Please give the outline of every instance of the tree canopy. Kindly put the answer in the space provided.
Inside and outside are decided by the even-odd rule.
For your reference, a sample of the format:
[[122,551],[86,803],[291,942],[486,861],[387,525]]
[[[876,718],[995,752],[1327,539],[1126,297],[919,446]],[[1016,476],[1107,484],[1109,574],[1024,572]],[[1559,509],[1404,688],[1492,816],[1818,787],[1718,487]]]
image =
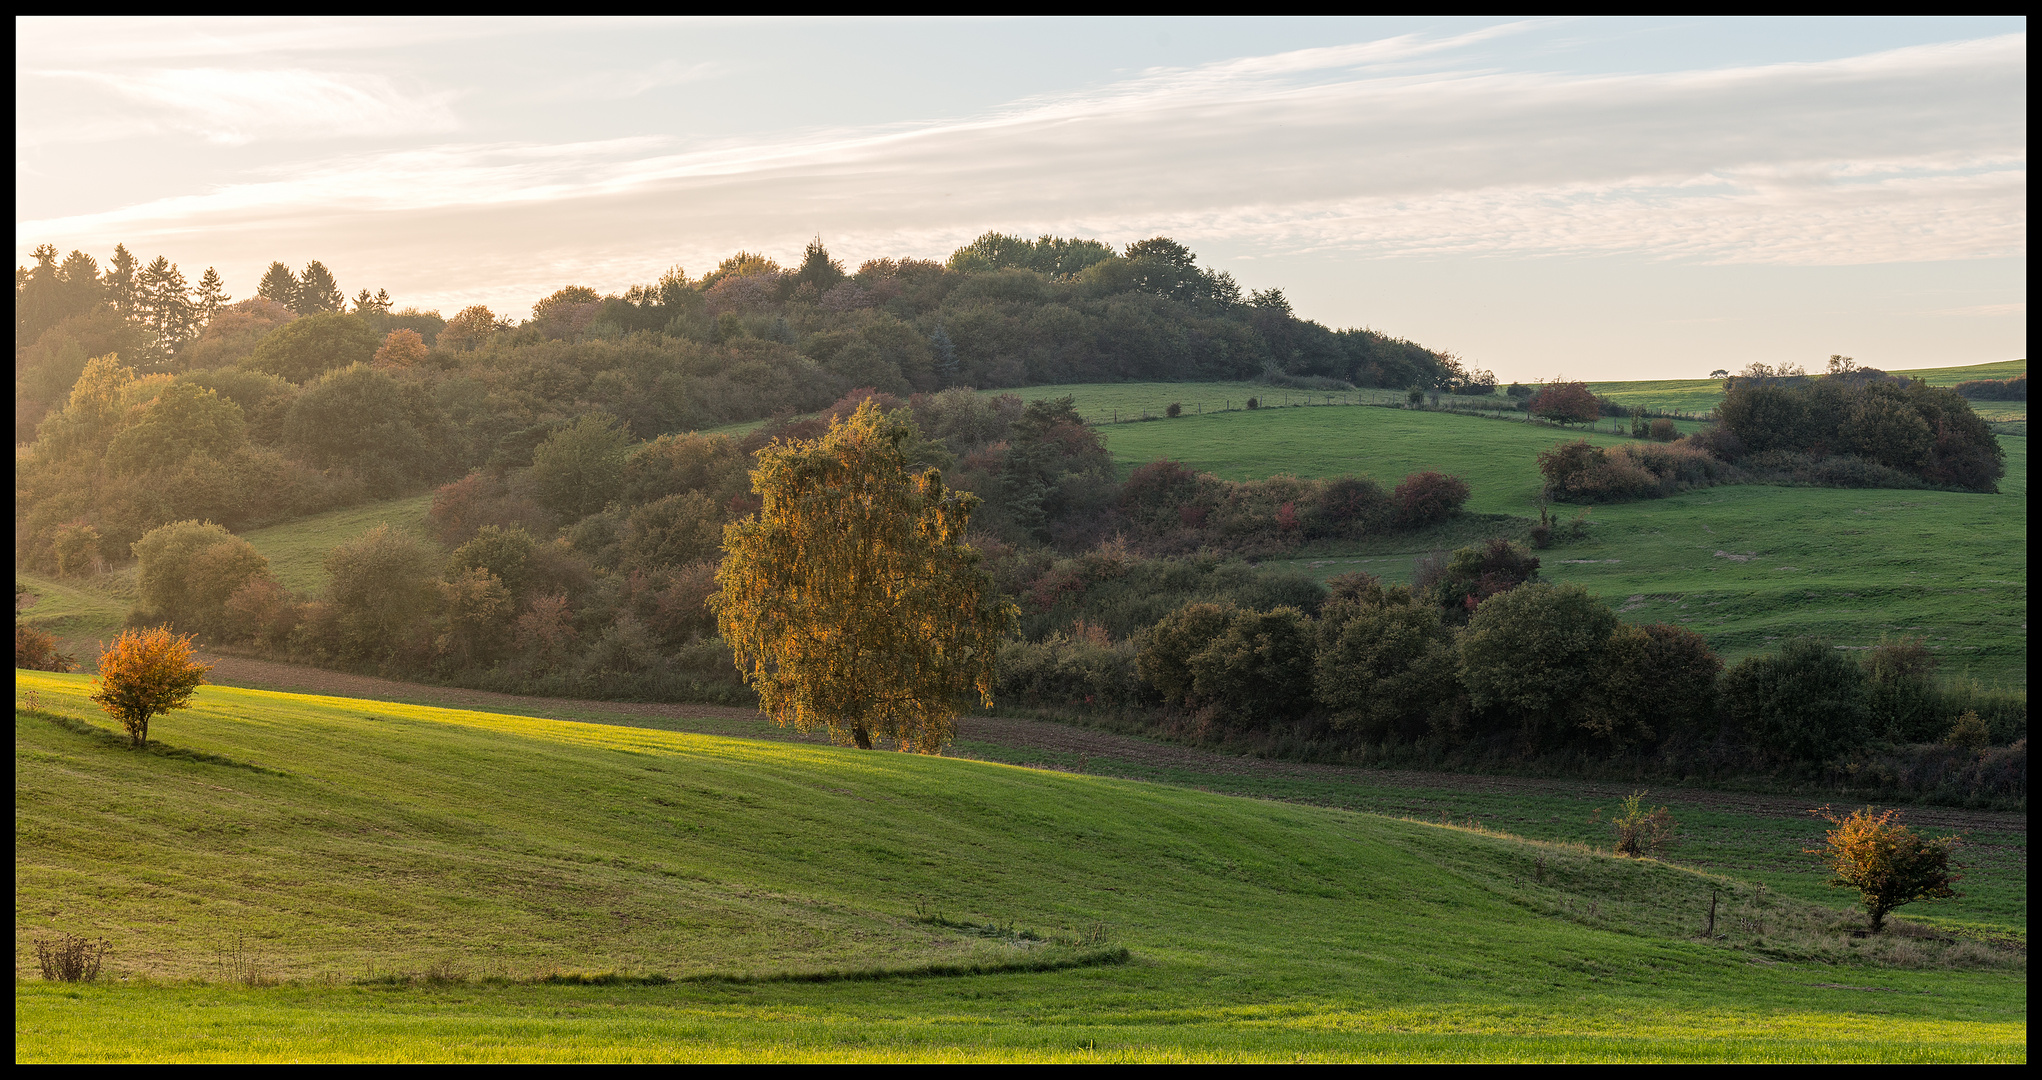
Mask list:
[[945,489],[936,470],[911,475],[903,445],[911,438],[911,426],[867,400],[849,419],[835,421],[820,440],[773,445],[761,451],[752,487],[764,502],[759,513],[727,526],[715,607],[720,628],[768,715],[804,730],[825,726],[836,740],[869,749],[878,738],[893,739],[900,749],[934,754],[953,736],[959,699],[971,691],[990,706],[998,645],[1017,612],[999,596],[964,537],[977,497]]

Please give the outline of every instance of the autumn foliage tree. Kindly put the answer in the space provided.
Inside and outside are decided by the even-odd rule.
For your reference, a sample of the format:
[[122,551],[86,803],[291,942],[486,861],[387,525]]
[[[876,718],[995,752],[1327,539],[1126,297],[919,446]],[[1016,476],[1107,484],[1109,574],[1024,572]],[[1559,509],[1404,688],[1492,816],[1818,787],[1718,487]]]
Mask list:
[[977,497],[945,489],[935,469],[911,475],[903,447],[914,436],[911,426],[868,401],[846,420],[836,420],[819,440],[777,444],[760,451],[752,487],[764,502],[759,513],[727,526],[714,606],[720,629],[767,714],[803,730],[826,726],[835,741],[869,749],[876,738],[890,738],[902,749],[934,754],[952,737],[959,699],[972,690],[990,706],[998,644],[1018,612],[997,593],[964,536]]
[[122,632],[100,657],[98,689],[90,698],[121,722],[137,749],[146,745],[151,716],[189,707],[190,698],[211,667],[194,660],[190,635],[175,635],[167,626]]
[[1962,876],[1951,872],[1950,853],[1959,841],[1954,837],[1929,838],[1920,836],[1898,822],[1895,809],[1877,814],[1868,806],[1839,819],[1826,807],[1814,812],[1833,826],[1826,835],[1824,847],[1805,850],[1817,856],[1832,875],[1830,887],[1858,889],[1874,933],[1881,931],[1885,916],[1897,907],[1920,900],[1946,899],[1960,896],[1950,886]]
[[1543,387],[1529,402],[1529,411],[1533,416],[1559,423],[1592,423],[1600,417],[1600,407],[1594,396],[1582,382],[1554,382]]

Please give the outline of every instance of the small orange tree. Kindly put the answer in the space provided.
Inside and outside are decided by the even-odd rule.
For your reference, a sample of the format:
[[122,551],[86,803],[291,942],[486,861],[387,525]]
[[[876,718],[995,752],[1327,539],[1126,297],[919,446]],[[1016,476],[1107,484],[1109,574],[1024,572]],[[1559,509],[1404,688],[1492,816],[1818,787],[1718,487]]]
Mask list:
[[776,444],[760,451],[752,485],[764,502],[757,514],[726,526],[718,593],[709,599],[738,667],[760,696],[761,710],[804,731],[826,725],[834,740],[870,749],[876,736],[894,739],[900,749],[934,754],[953,736],[958,700],[971,690],[990,706],[998,645],[1017,612],[999,597],[964,536],[977,496],[945,489],[936,470],[910,475],[903,446],[913,429],[867,400],[849,420],[835,420],[818,441]]
[[191,636],[173,634],[166,625],[151,629],[123,631],[99,658],[99,688],[90,698],[120,721],[137,749],[146,744],[151,716],[188,707],[195,688],[203,684],[210,666],[193,660]]
[[1897,810],[1876,814],[1868,806],[1839,819],[1826,806],[1813,812],[1833,825],[1822,848],[1810,849],[1832,873],[1831,887],[1858,889],[1874,933],[1881,931],[1884,919],[1892,909],[1919,900],[1946,899],[1960,896],[1950,886],[1962,876],[1951,873],[1950,852],[1959,842],[1956,837],[1924,838],[1897,822]]

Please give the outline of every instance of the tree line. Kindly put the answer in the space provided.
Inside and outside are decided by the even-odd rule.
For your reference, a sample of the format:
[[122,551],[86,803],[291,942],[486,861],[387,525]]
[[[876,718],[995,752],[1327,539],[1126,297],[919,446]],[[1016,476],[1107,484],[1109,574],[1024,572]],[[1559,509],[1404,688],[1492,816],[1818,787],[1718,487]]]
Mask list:
[[[17,442],[31,445],[17,476],[17,549],[30,565],[54,566],[59,531],[74,548],[87,529],[101,541],[89,558],[119,565],[145,530],[176,520],[201,519],[241,529],[451,480],[479,467],[497,473],[526,466],[538,444],[590,414],[610,415],[633,440],[821,409],[861,385],[898,397],[959,387],[1015,387],[1051,381],[1272,378],[1323,385],[1445,385],[1470,377],[1459,359],[1368,330],[1332,330],[1294,316],[1279,290],[1243,294],[1227,275],[1202,268],[1184,246],[1160,237],[1115,251],[1093,241],[987,235],[942,263],[878,258],[848,273],[818,241],[792,269],[743,251],[696,279],[677,269],[616,296],[573,285],[540,300],[522,321],[474,305],[452,316],[393,307],[388,294],[361,289],[350,305],[332,272],[315,260],[298,273],[273,263],[250,298],[234,302],[210,271],[195,294],[164,258],[142,267],[121,246],[109,270],[79,251],[60,261],[47,244],[17,275]],[[1050,511],[1078,485],[1013,465],[1009,486],[1043,488]],[[1017,498],[1004,507],[1041,536],[1045,511]]]

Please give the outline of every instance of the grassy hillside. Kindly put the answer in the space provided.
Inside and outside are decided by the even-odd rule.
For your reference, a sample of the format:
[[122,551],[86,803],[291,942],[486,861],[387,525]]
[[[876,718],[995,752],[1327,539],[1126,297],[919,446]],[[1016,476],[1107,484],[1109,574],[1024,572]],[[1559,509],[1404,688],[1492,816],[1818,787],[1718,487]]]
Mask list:
[[[1945,656],[1946,670],[2008,685],[2026,685],[2026,438],[2003,437],[2009,468],[1999,494],[1730,486],[1660,500],[1598,507],[1589,512],[1586,539],[1554,548],[1543,557],[1545,577],[1580,582],[1639,621],[1677,621],[1694,627],[1730,658],[1765,649],[1778,638],[1811,632],[1862,647],[1889,633],[1923,635]],[[1363,471],[1389,483],[1418,468],[1433,468],[1461,475],[1472,485],[1471,512],[1534,515],[1540,483],[1534,457],[1568,434],[1550,428],[1430,412],[1360,408],[1315,408],[1237,412],[1110,428],[1107,445],[1124,469],[1165,456],[1228,478],[1256,478],[1283,472],[1312,477]],[[1378,547],[1322,551],[1287,563],[1329,576],[1361,568],[1393,581],[1408,581],[1417,549],[1387,552]],[[1604,434],[1591,440],[1610,446],[1621,440]]]
[[[1666,865],[1343,811],[979,763],[218,688],[156,726],[172,748],[143,755],[116,748],[90,710],[82,677],[17,673],[37,708],[17,711],[17,1059],[1053,1058],[1106,1059],[1320,1058],[2025,1060],[2025,967],[1979,944],[1843,937],[1825,909]],[[78,987],[20,981],[32,937],[60,928],[109,936],[114,982]],[[563,968],[682,976],[859,971],[895,979],[578,986],[518,981]],[[1053,968],[948,978],[914,974],[934,964]],[[1711,894],[1720,900],[1719,942],[1693,937]],[[363,983],[364,976],[423,972],[440,978]]]
[[[1685,412],[1705,413],[1714,408],[1723,396],[1722,381],[1714,379],[1592,382],[1588,384],[1593,392],[1626,405]],[[2024,359],[1956,367],[1916,369],[1891,372],[1938,386],[1953,386],[1969,380],[2004,379],[2026,374],[2027,364]],[[2025,402],[1974,402],[1979,415],[1992,419],[2025,417]]]
[[270,560],[271,571],[282,585],[294,591],[315,592],[324,587],[327,577],[322,564],[332,549],[381,523],[426,536],[425,517],[432,503],[430,492],[338,510],[246,533],[243,537]]

